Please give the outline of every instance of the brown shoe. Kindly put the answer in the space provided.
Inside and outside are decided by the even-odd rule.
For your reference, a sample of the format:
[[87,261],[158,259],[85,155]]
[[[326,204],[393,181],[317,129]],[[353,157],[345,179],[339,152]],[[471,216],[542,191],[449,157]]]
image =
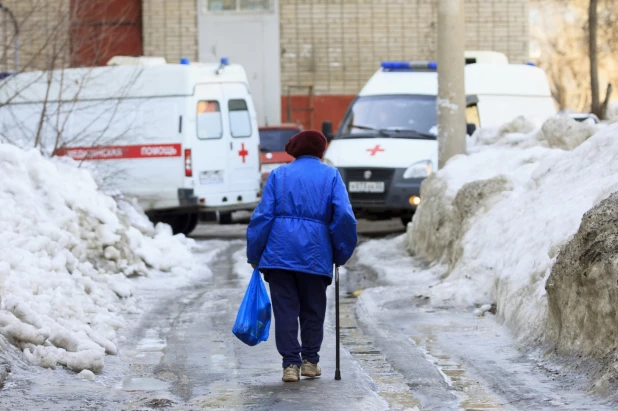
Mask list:
[[313,378],[321,376],[321,369],[316,362],[316,364],[311,363],[304,359],[301,368],[301,375],[306,377],[310,377]]
[[290,365],[284,369],[283,370],[283,374],[282,381],[285,382],[298,382],[300,378],[299,371],[299,367],[296,365]]

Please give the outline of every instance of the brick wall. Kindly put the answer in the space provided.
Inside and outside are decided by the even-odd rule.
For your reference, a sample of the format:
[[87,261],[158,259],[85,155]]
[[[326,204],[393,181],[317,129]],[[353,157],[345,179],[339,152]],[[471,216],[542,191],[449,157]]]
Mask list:
[[198,50],[197,45],[197,0],[142,0],[143,14],[143,34],[144,56],[163,56],[170,62],[178,62],[181,57],[188,57],[193,61],[197,61]]
[[[1,2],[14,13],[20,27],[20,70],[27,70],[46,69],[50,67],[65,67],[69,65],[70,43],[69,33],[70,11],[70,0],[5,0]],[[8,71],[13,72],[15,67],[14,30],[11,20],[5,12],[0,12],[0,44],[2,48],[0,55],[0,71]]]
[[[19,57],[21,70],[42,70],[62,68],[72,66],[85,66],[104,65],[113,55],[142,55],[141,0],[5,0],[1,2],[12,11],[20,28],[20,49]],[[14,27],[8,14],[0,11],[0,45],[2,49],[0,56],[0,71],[14,72],[15,66]]]
[[[294,111],[289,121],[302,123],[307,127],[318,128],[322,120],[332,120],[337,125],[349,103],[379,66],[381,60],[435,60],[437,53],[437,0],[279,0],[281,68],[281,119],[286,122],[288,109],[288,86],[313,86],[314,97],[310,98],[303,88],[293,88],[292,108],[304,109],[312,107],[312,111]],[[492,50],[505,53],[511,62],[522,63],[528,60],[529,29],[528,24],[528,0],[466,0],[466,49],[471,50]],[[198,0],[143,0],[143,38],[145,55],[164,56],[171,62],[185,56],[197,61],[197,24]]]
[[[386,59],[425,60],[437,59],[437,0],[279,0],[282,93],[287,93],[287,85],[313,85],[316,94],[355,94],[375,71],[381,61]],[[528,60],[529,29],[528,22],[528,0],[466,0],[466,49],[491,50],[505,53],[511,62],[522,63]],[[197,24],[198,0],[143,0],[143,38],[145,55],[164,56],[170,61],[177,61],[181,56],[197,60]],[[303,94],[302,90],[297,90],[292,94]]]
[[[435,60],[437,53],[437,0],[280,0],[281,53],[281,72],[282,90],[287,90],[287,85],[313,85],[316,94],[356,94],[378,67],[382,60]],[[520,63],[527,61],[529,37],[528,18],[528,0],[466,0],[466,50],[492,50],[505,53],[511,62]]]

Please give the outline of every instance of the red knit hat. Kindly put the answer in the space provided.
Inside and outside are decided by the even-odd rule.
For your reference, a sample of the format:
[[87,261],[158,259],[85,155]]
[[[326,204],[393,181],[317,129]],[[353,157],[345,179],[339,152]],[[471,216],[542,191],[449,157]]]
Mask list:
[[321,159],[323,156],[326,149],[327,141],[326,137],[321,132],[313,130],[306,130],[308,131],[303,131],[293,136],[288,142],[284,148],[287,153],[295,158],[305,155],[309,155],[317,157]]

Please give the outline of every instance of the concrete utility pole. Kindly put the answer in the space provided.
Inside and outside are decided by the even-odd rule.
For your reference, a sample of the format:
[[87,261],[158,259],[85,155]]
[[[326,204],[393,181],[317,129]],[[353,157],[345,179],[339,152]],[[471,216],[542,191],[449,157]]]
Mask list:
[[464,81],[464,68],[465,64],[464,47],[465,42],[464,21],[464,0],[439,0],[438,13],[438,81],[439,85],[437,106],[438,118],[439,169],[443,167],[452,156],[466,152],[466,124],[465,113],[466,103]]

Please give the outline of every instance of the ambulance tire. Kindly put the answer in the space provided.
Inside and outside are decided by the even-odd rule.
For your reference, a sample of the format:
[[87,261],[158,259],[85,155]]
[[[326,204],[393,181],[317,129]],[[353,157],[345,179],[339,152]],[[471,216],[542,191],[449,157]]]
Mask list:
[[171,227],[173,234],[177,234],[181,233],[187,235],[191,233],[196,227],[199,221],[199,217],[197,213],[190,213],[186,214],[160,214],[151,216],[151,221],[156,224],[156,223],[161,222],[167,224]]
[[160,213],[154,213],[152,214],[148,214],[149,218],[153,224],[163,223],[169,225],[172,229],[173,233],[174,231],[174,226],[176,222],[175,216],[173,215],[164,214]]
[[229,225],[233,223],[232,214],[231,212],[220,212],[219,215],[219,224],[222,225]]
[[412,216],[402,216],[401,219],[401,221],[404,226],[405,227],[409,226],[408,225],[412,220]]
[[199,216],[197,213],[187,214],[186,224],[181,232],[186,235],[188,235],[195,230],[199,222]]
[[199,221],[199,217],[197,213],[191,213],[187,214],[182,214],[174,216],[174,221],[171,225],[174,234],[182,234],[189,235],[196,227]]

